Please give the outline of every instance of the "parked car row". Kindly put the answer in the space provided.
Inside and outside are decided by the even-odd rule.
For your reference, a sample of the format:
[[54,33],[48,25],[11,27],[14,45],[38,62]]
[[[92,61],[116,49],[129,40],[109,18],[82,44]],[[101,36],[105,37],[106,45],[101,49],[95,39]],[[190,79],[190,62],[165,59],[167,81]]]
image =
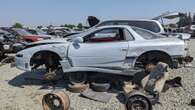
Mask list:
[[50,27],[48,28],[44,28],[40,29],[42,30],[49,35],[55,36],[59,38],[64,38],[70,35],[80,33],[81,31],[74,30],[66,27]]

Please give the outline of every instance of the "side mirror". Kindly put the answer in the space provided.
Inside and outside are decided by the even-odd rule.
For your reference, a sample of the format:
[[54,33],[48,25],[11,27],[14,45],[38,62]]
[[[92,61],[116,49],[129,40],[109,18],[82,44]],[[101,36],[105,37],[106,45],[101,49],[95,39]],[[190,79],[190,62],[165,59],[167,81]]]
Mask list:
[[73,39],[73,42],[74,44],[83,43],[84,41],[82,37],[77,37]]

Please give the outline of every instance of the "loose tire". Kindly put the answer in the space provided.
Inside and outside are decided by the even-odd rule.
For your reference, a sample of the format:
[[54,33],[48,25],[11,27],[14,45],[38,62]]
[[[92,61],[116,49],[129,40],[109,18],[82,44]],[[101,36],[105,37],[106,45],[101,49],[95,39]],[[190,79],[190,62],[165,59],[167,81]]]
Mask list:
[[91,83],[91,88],[95,91],[100,92],[104,92],[108,91],[110,87],[110,83]]
[[86,83],[87,79],[87,73],[81,72],[76,72],[74,73],[70,73],[68,74],[68,78],[70,82],[70,83],[74,85],[75,84],[82,84]]
[[89,84],[73,84],[75,85],[71,84],[68,84],[68,88],[67,89],[71,92],[76,93],[80,93],[84,91],[89,88]]
[[96,78],[94,83],[93,81],[91,84],[91,88],[95,91],[100,92],[104,92],[108,91],[111,85],[109,80],[105,78],[103,78],[99,77],[101,78]]

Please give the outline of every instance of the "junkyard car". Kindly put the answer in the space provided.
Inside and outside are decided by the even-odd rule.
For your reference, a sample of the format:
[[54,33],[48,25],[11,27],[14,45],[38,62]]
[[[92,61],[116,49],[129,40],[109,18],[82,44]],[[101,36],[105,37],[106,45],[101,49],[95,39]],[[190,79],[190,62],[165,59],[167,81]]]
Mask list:
[[24,41],[29,42],[27,43],[34,42],[42,40],[50,39],[52,38],[48,36],[36,35],[32,34],[28,32],[24,29],[16,28],[4,28],[4,30],[5,30],[12,34],[12,35],[21,37],[23,40]]
[[23,49],[25,45],[25,43],[20,40],[22,39],[18,38],[10,33],[6,31],[2,30],[0,30],[0,40],[2,47],[4,51],[4,53],[10,53],[11,51],[11,53],[15,52],[15,53]]
[[181,64],[185,62],[191,62],[191,60],[186,60],[187,58],[186,46],[183,40],[176,38],[170,38],[156,34],[150,31],[144,29],[122,25],[110,26],[105,26],[93,28],[89,30],[82,33],[70,36],[66,39],[47,40],[33,43],[26,48],[26,49],[21,51],[16,54],[16,64],[17,68],[27,71],[32,71],[30,70],[35,69],[41,65],[45,65],[46,69],[49,73],[54,71],[62,67],[64,73],[77,72],[98,72],[115,74],[124,75],[132,75],[139,71],[145,67],[149,64],[154,64],[160,61],[168,64],[172,68],[177,68],[179,63]]

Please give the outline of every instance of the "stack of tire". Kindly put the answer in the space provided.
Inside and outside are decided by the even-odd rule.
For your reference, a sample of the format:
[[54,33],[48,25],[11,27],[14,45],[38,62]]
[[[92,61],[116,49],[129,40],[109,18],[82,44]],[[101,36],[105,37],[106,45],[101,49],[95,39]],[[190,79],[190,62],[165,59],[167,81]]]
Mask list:
[[75,93],[80,93],[84,91],[89,88],[89,84],[87,82],[87,74],[85,73],[69,73],[68,76],[70,83],[68,84],[68,88],[67,89],[72,92]]
[[[91,81],[88,82],[86,81],[88,81],[87,78],[88,80],[87,75],[88,77],[87,73],[83,73],[82,72],[78,73],[70,73],[68,76],[70,83],[68,85],[68,90],[75,93],[80,93],[84,91],[90,87],[93,90],[97,92],[104,92],[108,91],[110,87],[111,87],[110,82],[107,78],[101,77],[97,77]],[[88,83],[90,82],[90,84]]]
[[108,79],[99,77],[95,79],[94,82],[93,81],[90,85],[91,89],[97,92],[107,92],[110,88],[111,87],[110,82]]

